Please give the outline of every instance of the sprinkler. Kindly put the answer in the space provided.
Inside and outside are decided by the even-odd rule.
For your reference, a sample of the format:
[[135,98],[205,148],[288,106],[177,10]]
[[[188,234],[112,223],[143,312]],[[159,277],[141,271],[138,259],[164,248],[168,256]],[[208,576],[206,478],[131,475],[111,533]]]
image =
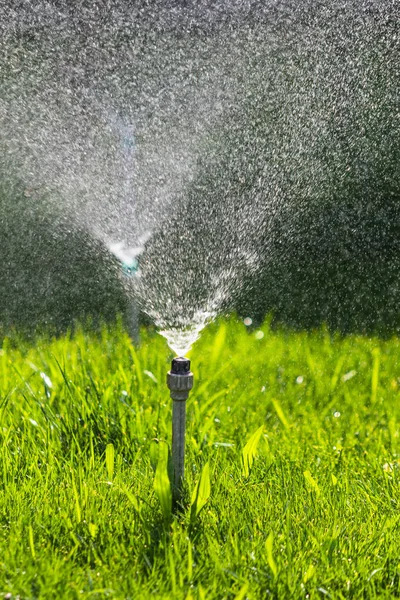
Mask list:
[[172,426],[172,465],[173,469],[172,484],[172,492],[173,504],[175,508],[181,502],[183,495],[184,469],[185,445],[186,415],[186,401],[193,386],[193,374],[190,370],[190,360],[183,357],[177,357],[172,360],[171,369],[167,375],[167,383],[173,403]]
[[[139,344],[139,308],[134,298],[130,303],[129,307],[128,322],[128,327],[131,339],[137,344]],[[126,278],[128,285],[132,286],[139,270],[138,258],[132,257],[121,262],[121,267],[123,275]]]

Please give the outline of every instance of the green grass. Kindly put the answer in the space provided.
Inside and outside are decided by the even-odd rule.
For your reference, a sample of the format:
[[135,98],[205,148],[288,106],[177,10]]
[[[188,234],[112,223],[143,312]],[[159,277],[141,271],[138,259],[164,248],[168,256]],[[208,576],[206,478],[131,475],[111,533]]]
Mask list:
[[400,536],[399,339],[384,341],[359,337],[333,338],[323,330],[312,334],[276,332],[263,325],[264,338],[231,319],[209,327],[191,355],[196,384],[188,402],[187,461],[187,508],[178,516],[171,516],[166,475],[171,426],[171,404],[165,382],[170,356],[162,337],[144,332],[140,349],[135,349],[119,327],[97,336],[82,333],[53,341],[37,340],[34,346],[5,339],[0,356],[0,596],[43,599],[106,598],[248,599],[259,598],[391,598],[400,596]]

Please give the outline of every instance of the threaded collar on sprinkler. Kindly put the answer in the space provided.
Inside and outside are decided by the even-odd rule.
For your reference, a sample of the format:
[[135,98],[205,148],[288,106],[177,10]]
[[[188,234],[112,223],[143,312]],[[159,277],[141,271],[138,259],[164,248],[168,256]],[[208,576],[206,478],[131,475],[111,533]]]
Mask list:
[[172,399],[178,401],[186,401],[188,397],[189,393],[193,386],[193,374],[190,370],[190,360],[184,357],[175,357],[172,361],[170,370],[167,375],[167,383],[170,393]]

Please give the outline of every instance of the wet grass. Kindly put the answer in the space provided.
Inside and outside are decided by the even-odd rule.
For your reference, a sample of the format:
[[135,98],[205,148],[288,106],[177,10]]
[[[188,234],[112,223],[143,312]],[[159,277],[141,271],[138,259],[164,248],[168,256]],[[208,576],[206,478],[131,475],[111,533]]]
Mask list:
[[179,516],[170,515],[166,474],[171,425],[171,406],[165,382],[169,356],[162,338],[145,332],[138,350],[118,326],[96,337],[77,332],[72,338],[36,342],[35,347],[5,339],[0,355],[0,551],[0,595],[9,598],[177,598],[197,600],[263,598],[391,598],[400,596],[400,533],[399,342],[358,337],[334,338],[324,331],[302,334],[269,331],[268,323],[259,330],[248,331],[242,323],[231,320],[209,327],[192,354],[195,387],[188,403],[187,470],[187,504]]

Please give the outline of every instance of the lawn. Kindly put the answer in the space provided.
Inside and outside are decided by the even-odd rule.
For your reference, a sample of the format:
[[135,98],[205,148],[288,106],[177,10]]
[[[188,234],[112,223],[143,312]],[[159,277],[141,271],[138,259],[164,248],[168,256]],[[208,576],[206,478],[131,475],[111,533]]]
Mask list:
[[30,344],[14,338],[5,339],[0,354],[1,473],[0,516],[0,597],[28,599],[143,598],[192,600],[278,598],[391,598],[400,596],[400,441],[399,437],[400,391],[399,339],[386,340],[332,336],[323,330],[307,334],[271,330],[268,324],[253,330],[232,318],[209,326],[191,354],[195,385],[188,402],[187,458],[186,462],[187,504],[180,514],[170,515],[167,456],[171,440],[171,403],[165,380],[171,356],[163,339],[153,332],[143,332],[140,348],[134,348],[120,326],[96,334],[79,333],[54,340],[39,339]]

